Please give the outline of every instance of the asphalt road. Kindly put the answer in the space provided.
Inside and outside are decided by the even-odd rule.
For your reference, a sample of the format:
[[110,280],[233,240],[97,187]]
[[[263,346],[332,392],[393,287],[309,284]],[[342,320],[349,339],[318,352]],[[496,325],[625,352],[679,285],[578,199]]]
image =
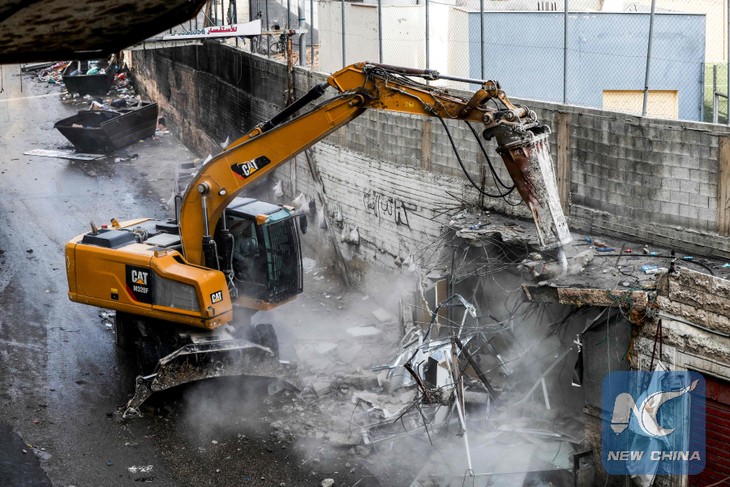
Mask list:
[[337,485],[379,486],[365,464],[368,451],[328,447],[321,431],[326,420],[315,404],[287,391],[270,397],[264,383],[235,378],[197,384],[159,395],[147,402],[144,418],[122,423],[113,415],[131,395],[134,365],[115,349],[112,332],[101,320],[98,309],[68,301],[63,251],[67,240],[89,229],[89,222],[106,223],[111,218],[166,217],[163,201],[169,200],[176,166],[195,157],[169,134],[133,144],[125,152],[140,155],[135,160],[114,162],[114,157],[102,161],[82,162],[23,155],[29,149],[71,149],[69,143],[53,127],[54,122],[70,115],[81,107],[61,100],[59,87],[42,84],[25,74],[21,83],[18,66],[3,66],[0,99],[0,345],[0,484],[11,486],[75,486],[138,485],[142,482],[158,486],[199,485],[320,485],[323,479],[333,478]]
[[[53,127],[54,122],[74,113],[77,108],[61,103],[58,87],[41,84],[24,75],[22,90],[17,66],[3,67],[3,91],[0,95],[0,229],[0,417],[25,443],[28,456],[35,450],[52,485],[110,485],[137,478],[128,468],[152,465],[156,485],[177,485],[165,468],[144,422],[120,426],[110,415],[126,400],[131,379],[114,347],[111,332],[102,324],[96,309],[68,301],[63,250],[67,239],[86,230],[90,221],[101,223],[113,216],[127,216],[132,213],[158,215],[162,212],[159,198],[141,176],[134,162],[115,163],[111,160],[79,163],[60,159],[27,156],[22,153],[33,148],[55,149],[68,147],[68,143]],[[43,485],[39,477],[9,477],[18,485]],[[3,444],[8,455],[18,450],[5,434]],[[164,140],[146,143],[164,145]],[[6,463],[2,468],[12,470]]]

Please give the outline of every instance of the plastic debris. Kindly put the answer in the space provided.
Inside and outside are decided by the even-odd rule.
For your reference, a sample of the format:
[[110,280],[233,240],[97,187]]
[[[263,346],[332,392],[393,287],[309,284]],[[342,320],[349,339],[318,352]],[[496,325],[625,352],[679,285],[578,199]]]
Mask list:
[[659,267],[655,265],[650,265],[646,264],[648,265],[642,265],[640,269],[646,274],[655,274],[663,272],[665,272],[669,269],[663,267]]

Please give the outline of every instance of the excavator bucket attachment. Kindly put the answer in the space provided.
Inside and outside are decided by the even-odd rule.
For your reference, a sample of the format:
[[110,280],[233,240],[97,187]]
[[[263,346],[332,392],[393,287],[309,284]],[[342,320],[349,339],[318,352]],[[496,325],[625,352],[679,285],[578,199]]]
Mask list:
[[122,415],[123,419],[141,416],[140,407],[152,394],[187,383],[210,378],[232,376],[256,376],[277,379],[289,387],[300,390],[293,364],[279,360],[271,349],[244,339],[226,339],[222,340],[209,340],[188,344],[160,359],[154,373],[146,376],[137,376],[134,397],[129,401]]
[[543,250],[561,247],[573,240],[562,209],[550,152],[549,140],[550,128],[544,125],[538,125],[527,130],[516,130],[508,126],[501,126],[493,130],[499,143],[497,151],[501,156],[509,173],[515,184],[516,188],[531,211],[536,227],[539,246]]

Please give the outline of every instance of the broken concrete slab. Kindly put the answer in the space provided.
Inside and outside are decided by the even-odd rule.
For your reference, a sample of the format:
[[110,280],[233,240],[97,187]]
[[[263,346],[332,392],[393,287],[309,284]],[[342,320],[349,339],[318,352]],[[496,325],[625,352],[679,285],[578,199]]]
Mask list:
[[349,335],[356,338],[367,337],[372,337],[378,335],[382,332],[374,326],[363,326],[359,327],[346,328],[346,331]]
[[363,390],[373,389],[379,387],[379,383],[377,377],[373,375],[366,375],[346,374],[338,378],[338,384],[341,386],[351,386],[358,389]]
[[387,311],[381,308],[377,308],[372,311],[373,316],[380,322],[383,323],[392,322],[396,320],[394,316]]
[[310,385],[312,389],[319,398],[329,393],[332,389],[331,385],[331,381],[327,380],[314,380]]
[[317,353],[322,355],[327,354],[331,352],[337,348],[337,344],[330,342],[321,342],[314,345],[314,349]]

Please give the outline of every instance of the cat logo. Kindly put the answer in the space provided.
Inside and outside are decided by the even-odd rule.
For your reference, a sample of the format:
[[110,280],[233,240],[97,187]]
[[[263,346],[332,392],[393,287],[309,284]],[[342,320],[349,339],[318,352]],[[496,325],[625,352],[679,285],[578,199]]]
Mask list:
[[222,301],[223,300],[223,296],[222,291],[218,291],[210,294],[212,304],[215,304]]
[[243,179],[246,179],[267,165],[272,161],[265,156],[261,156],[253,160],[239,163],[231,165],[231,169],[235,174]]
[[127,292],[133,300],[144,303],[153,303],[153,298],[152,293],[154,277],[150,269],[131,266],[126,266],[126,284]]
[[147,286],[148,272],[135,270],[131,270],[131,276],[133,283],[138,285]]

